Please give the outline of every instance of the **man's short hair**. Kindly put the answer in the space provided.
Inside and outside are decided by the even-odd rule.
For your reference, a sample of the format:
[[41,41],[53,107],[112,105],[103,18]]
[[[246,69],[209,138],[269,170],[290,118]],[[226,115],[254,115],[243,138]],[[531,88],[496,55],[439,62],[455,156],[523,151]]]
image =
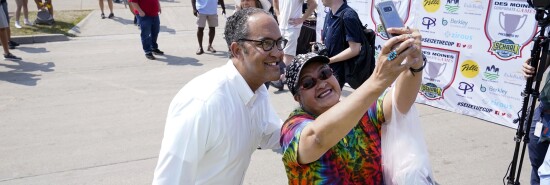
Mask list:
[[249,33],[248,24],[248,20],[251,15],[258,13],[264,13],[270,15],[267,11],[261,9],[255,8],[246,8],[236,12],[231,16],[227,18],[224,34],[225,39],[229,48],[230,58],[232,57],[231,50],[230,46],[232,42],[237,42],[241,39],[247,38]]

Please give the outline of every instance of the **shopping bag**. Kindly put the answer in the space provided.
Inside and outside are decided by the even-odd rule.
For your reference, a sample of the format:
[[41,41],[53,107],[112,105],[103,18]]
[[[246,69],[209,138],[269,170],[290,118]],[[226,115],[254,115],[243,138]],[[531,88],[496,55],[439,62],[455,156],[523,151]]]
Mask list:
[[420,123],[419,115],[414,104],[406,114],[400,113],[397,109],[395,101],[395,96],[392,97],[392,113],[391,120],[382,125],[382,159],[383,173],[385,185],[431,185],[435,184],[432,169],[430,164],[429,157],[422,130]]

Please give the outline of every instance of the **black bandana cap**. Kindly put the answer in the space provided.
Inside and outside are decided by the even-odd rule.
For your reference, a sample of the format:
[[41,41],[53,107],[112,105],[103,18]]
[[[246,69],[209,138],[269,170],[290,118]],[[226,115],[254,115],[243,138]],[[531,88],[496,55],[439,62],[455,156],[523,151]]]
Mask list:
[[330,60],[327,56],[318,55],[315,53],[308,53],[306,54],[301,54],[296,56],[288,67],[287,67],[285,75],[286,81],[288,88],[292,94],[294,96],[297,92],[298,87],[298,83],[302,68],[307,64],[313,61],[315,61],[320,62],[324,64],[329,64]]

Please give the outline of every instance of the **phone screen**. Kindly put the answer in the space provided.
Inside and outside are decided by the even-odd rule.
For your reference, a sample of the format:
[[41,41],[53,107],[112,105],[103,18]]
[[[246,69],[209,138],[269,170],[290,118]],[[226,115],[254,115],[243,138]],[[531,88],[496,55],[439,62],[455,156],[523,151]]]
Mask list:
[[376,7],[377,10],[381,21],[388,38],[390,38],[398,35],[393,35],[387,32],[387,29],[397,27],[397,28],[404,27],[404,24],[397,11],[397,10],[394,5],[393,1],[385,1],[377,4]]

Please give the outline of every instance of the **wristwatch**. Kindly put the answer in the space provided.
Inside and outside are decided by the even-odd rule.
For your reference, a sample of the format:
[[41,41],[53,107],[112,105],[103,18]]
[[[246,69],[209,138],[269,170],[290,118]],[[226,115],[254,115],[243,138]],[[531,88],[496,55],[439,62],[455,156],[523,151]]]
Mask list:
[[423,54],[422,55],[423,60],[423,64],[420,68],[416,69],[411,67],[409,69],[413,75],[414,77],[414,73],[417,72],[421,72],[424,68],[426,64],[427,60],[426,56]]

